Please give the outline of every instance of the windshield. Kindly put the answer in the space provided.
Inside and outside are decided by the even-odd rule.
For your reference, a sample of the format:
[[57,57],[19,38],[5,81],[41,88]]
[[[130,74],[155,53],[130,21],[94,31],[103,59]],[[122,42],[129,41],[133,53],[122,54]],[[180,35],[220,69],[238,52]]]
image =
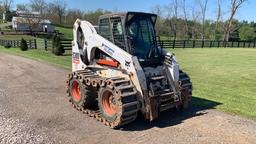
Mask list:
[[130,39],[131,43],[132,50],[134,55],[138,57],[139,60],[150,59],[148,58],[156,57],[156,46],[155,37],[154,26],[151,17],[135,16],[129,21],[127,28],[128,38]]

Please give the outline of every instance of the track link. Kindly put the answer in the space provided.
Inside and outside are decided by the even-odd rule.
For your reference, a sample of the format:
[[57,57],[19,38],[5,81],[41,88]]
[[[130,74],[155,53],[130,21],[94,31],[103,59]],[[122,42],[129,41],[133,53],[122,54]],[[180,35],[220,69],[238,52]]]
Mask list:
[[193,88],[192,83],[190,78],[186,73],[181,70],[180,71],[179,78],[180,84],[182,88],[187,88],[189,92],[189,98],[193,97],[192,96],[192,92]]
[[[80,111],[84,114],[87,114],[88,116],[93,118],[107,126],[111,127],[112,128],[117,128],[126,124],[130,123],[136,119],[140,107],[139,102],[137,96],[137,92],[136,90],[130,81],[122,77],[107,78],[103,78],[99,76],[90,70],[86,69],[86,70],[74,72],[69,74],[67,82],[67,92],[66,90],[69,100],[69,101],[76,110]],[[72,101],[72,97],[69,86],[72,78],[75,78],[82,82],[84,85],[88,86],[92,86],[98,89],[107,87],[113,90],[116,94],[120,100],[121,112],[119,112],[116,120],[114,121],[109,121],[103,116],[101,111],[98,106],[99,105],[96,105],[92,108],[88,109],[84,107],[80,106],[78,106]]]

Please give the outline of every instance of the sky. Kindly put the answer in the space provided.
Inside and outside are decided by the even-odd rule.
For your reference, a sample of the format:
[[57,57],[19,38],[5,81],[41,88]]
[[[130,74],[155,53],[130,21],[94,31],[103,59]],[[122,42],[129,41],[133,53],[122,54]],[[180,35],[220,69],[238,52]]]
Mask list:
[[[99,8],[108,10],[113,11],[123,12],[128,11],[137,11],[148,12],[152,12],[153,7],[157,5],[163,6],[166,5],[170,5],[171,1],[172,0],[64,0],[67,4],[68,8],[76,8],[85,11],[89,11],[99,9]],[[256,23],[256,0],[248,0],[245,4],[244,3],[235,17],[236,18],[240,20],[255,21]],[[206,14],[208,20],[209,19],[214,20],[216,16],[216,0],[208,0],[208,10]],[[225,19],[228,15],[228,5],[230,0],[221,0],[223,1],[222,5],[224,14],[223,19]],[[198,0],[187,0],[188,5],[192,10],[193,8],[191,7],[195,7],[194,9],[198,9],[199,11],[199,8],[192,5],[199,5],[195,3]],[[14,9],[16,4],[24,3],[28,3],[31,1],[29,0],[14,0],[13,8],[14,6]],[[47,0],[45,1],[51,2],[51,0]]]

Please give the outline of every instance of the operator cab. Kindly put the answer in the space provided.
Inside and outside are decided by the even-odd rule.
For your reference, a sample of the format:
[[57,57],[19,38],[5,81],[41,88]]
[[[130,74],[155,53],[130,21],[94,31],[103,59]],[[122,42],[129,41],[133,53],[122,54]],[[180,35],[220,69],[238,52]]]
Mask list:
[[149,66],[156,66],[161,65],[161,55],[157,45],[156,37],[156,33],[154,28],[156,23],[157,15],[148,13],[134,12],[127,12],[129,13],[113,14],[108,14],[104,15],[99,18],[99,34],[132,55],[136,56],[143,67]]

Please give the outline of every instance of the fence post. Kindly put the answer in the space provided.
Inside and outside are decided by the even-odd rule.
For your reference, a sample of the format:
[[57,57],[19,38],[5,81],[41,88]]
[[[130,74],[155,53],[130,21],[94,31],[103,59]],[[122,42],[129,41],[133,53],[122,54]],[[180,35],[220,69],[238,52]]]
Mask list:
[[33,41],[29,40],[29,48],[32,49],[32,42]]
[[217,46],[219,49],[220,45],[220,41],[219,40]]
[[232,40],[231,46],[233,49],[233,42]]
[[249,44],[248,46],[250,49],[251,45],[251,41],[249,41]]
[[200,41],[203,42],[201,44],[201,48],[204,48],[204,40]]
[[255,48],[256,42],[255,44],[255,40],[254,43],[253,48]]
[[195,40],[193,40],[193,46],[191,47],[195,48]]
[[245,40],[243,43],[243,49],[245,46]]
[[45,51],[47,51],[48,50],[47,41],[45,38],[44,41]]
[[173,45],[173,50],[175,47],[175,42],[176,40],[174,38]]
[[238,41],[238,44],[237,46],[239,49],[240,45],[240,41]]
[[185,48],[186,44],[186,40],[184,40],[183,43],[183,48]]
[[37,41],[38,40],[34,39],[34,44],[36,50],[37,48]]

